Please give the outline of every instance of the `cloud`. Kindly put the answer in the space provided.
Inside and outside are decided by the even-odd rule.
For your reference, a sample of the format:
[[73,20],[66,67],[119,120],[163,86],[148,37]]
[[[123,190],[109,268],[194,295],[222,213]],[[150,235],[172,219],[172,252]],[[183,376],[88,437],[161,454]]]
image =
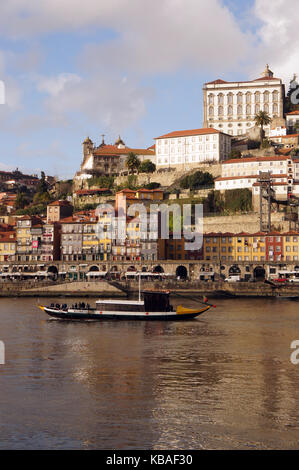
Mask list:
[[81,82],[81,77],[76,74],[70,73],[61,73],[56,76],[48,77],[39,77],[37,80],[37,87],[39,91],[46,92],[52,96],[56,96],[62,92],[68,84],[77,84]]
[[26,38],[58,32],[67,32],[93,28],[107,28],[115,32],[119,38],[109,43],[89,51],[91,55],[99,54],[96,61],[101,65],[114,64],[120,67],[131,67],[136,72],[146,73],[169,72],[181,67],[201,68],[199,67],[227,68],[246,55],[248,48],[247,35],[242,33],[237,21],[220,0],[199,1],[195,0],[154,0],[150,3],[146,0],[112,0],[108,1],[85,0],[84,4],[79,0],[9,0],[0,3],[0,26],[2,33],[15,38]]
[[283,79],[285,83],[289,82],[295,72],[299,75],[298,54],[299,47],[298,20],[296,13],[298,6],[298,0],[256,0],[254,9],[254,13],[257,19],[261,24],[258,33],[260,40],[259,46],[257,53],[258,64],[264,65],[267,61],[276,75]]
[[115,132],[120,132],[134,123],[144,115],[146,111],[146,105],[145,101],[146,97],[150,96],[150,90],[140,86],[134,81],[126,79],[125,81],[121,78],[95,74],[89,77],[72,80],[63,81],[63,87],[59,87],[60,81],[58,76],[50,81],[59,85],[44,87],[50,94],[44,103],[49,116],[56,116],[61,119],[64,117],[66,123],[76,119],[76,116],[82,122],[95,122]]
[[233,15],[217,0],[210,0],[206,2],[199,2],[195,0],[164,0],[157,2],[151,2],[149,7],[145,2],[139,2],[139,6],[128,22],[127,27],[121,29],[119,36],[108,43],[88,46],[85,51],[85,67],[93,69],[103,64],[114,69],[128,70],[132,73],[144,75],[166,74],[175,72],[180,69],[190,71],[201,70],[219,72],[228,71],[242,61],[249,52],[249,45],[248,36],[242,33]]
[[[0,26],[6,35],[21,38],[35,38],[39,35],[61,31],[64,33],[92,28],[104,28],[115,32],[115,39],[86,45],[79,55],[76,74],[64,71],[49,77],[39,75],[34,78],[38,91],[49,96],[44,101],[46,117],[40,122],[62,123],[69,126],[79,113],[83,122],[95,121],[112,131],[118,133],[135,125],[146,113],[148,103],[154,95],[154,90],[141,84],[144,78],[187,71],[223,74],[237,68],[250,52],[248,36],[241,31],[236,19],[220,0],[199,1],[195,0],[155,0],[151,2],[144,0],[111,0],[107,3],[96,0],[85,0],[83,7],[81,0],[50,0],[42,2],[38,0],[12,0],[0,4]],[[31,123],[22,122],[26,128]],[[34,121],[33,115],[29,121]]]

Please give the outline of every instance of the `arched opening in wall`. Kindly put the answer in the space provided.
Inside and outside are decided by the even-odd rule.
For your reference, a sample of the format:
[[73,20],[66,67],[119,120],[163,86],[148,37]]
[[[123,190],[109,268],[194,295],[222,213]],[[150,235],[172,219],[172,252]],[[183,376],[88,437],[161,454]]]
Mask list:
[[127,272],[136,272],[136,270],[135,266],[131,265],[133,266],[129,266],[127,269]]
[[188,274],[187,270],[185,266],[184,266],[181,265],[176,268],[176,277],[180,279],[185,279],[187,278],[187,274]]
[[142,272],[147,272],[147,266],[142,266]]
[[114,267],[113,265],[109,271],[108,276],[108,277],[113,280],[116,280],[120,278],[120,273],[117,266],[115,264]]
[[56,266],[49,266],[47,271],[54,280],[56,280],[58,276],[58,270]]
[[241,271],[238,265],[234,265],[230,267],[229,270],[229,275],[237,275],[241,274]]
[[92,265],[89,269],[89,272],[98,272],[99,271],[99,267],[95,265],[93,267]]
[[158,265],[159,266],[155,266],[153,269],[153,273],[164,273],[164,268],[163,270],[162,266]]
[[257,266],[254,270],[254,278],[258,280],[264,280],[266,276],[266,273],[264,268],[260,266]]

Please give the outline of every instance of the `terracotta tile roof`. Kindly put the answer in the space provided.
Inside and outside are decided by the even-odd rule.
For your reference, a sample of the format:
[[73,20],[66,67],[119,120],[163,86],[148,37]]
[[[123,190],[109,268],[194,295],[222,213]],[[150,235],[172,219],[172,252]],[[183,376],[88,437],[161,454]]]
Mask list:
[[299,110],[297,110],[290,112],[286,113],[286,115],[299,115]]
[[136,191],[126,188],[126,189],[121,190],[116,192],[116,194],[119,194],[124,192],[129,193],[134,193],[135,195]]
[[0,243],[3,242],[3,243],[8,242],[12,243],[16,241],[16,233],[13,231],[7,232],[9,231],[4,231],[6,232],[0,232]]
[[258,81],[280,80],[282,80],[276,77],[260,77],[258,78],[253,80],[239,81],[225,81],[221,79],[217,79],[217,80],[205,83],[204,85],[223,84],[232,84],[239,83],[237,84],[244,83],[250,83]]
[[58,201],[51,202],[51,203],[47,205],[50,206],[69,206],[72,204],[69,201],[65,200],[56,200]]
[[156,155],[154,151],[149,149],[145,149],[127,148],[129,147],[123,148],[119,148],[116,146],[110,145],[106,145],[104,146],[96,149],[93,153],[94,155],[113,156],[127,155],[131,152],[136,154],[137,155],[147,155],[151,156]]
[[155,188],[157,189],[149,189],[141,188],[143,189],[139,189],[135,192],[145,192],[150,193],[159,192],[163,192],[163,190],[161,189]]
[[194,136],[198,135],[215,134],[222,134],[224,133],[213,128],[199,128],[201,129],[184,130],[178,131],[174,131],[167,134],[165,134],[155,138],[155,139],[168,138],[175,137]]
[[[216,178],[215,181],[233,180],[240,179],[251,179],[258,178],[261,176],[259,175],[239,175],[239,176],[221,177]],[[271,178],[286,178],[289,176],[286,174],[270,174]]]
[[150,189],[143,188],[136,190],[124,189],[117,192],[115,193],[117,194],[126,193],[132,195],[136,195],[136,194],[141,192],[145,193],[149,193],[162,192],[163,194],[163,190],[161,189]]
[[212,84],[223,84],[230,83],[221,79],[216,79],[216,80],[209,82],[205,83],[205,85]]
[[96,216],[93,214],[83,214],[77,213],[72,216],[67,217],[60,220],[60,224],[71,224],[90,223],[96,223]]
[[264,237],[273,236],[280,236],[280,237],[284,236],[293,235],[297,236],[299,235],[299,231],[280,232],[276,231],[268,232],[264,232],[258,231],[260,232],[249,233],[245,232],[235,233],[226,232],[224,233],[220,232],[214,233],[216,232],[212,232],[204,233],[203,236],[207,238],[210,237],[222,237],[226,236],[237,237],[247,236],[255,237],[260,236]]
[[265,80],[263,81],[274,80],[280,80],[279,78],[273,77],[262,77],[258,78],[254,80],[251,81],[260,81]]
[[273,136],[271,137],[272,139],[277,138],[286,138],[299,137],[299,136],[298,132],[297,134],[290,134],[277,136]]
[[[287,184],[287,182],[273,182],[272,185],[275,186],[286,186]],[[253,184],[254,187],[259,186],[260,186],[260,183],[257,182]]]
[[225,164],[239,163],[246,162],[254,162],[273,161],[281,161],[288,160],[288,157],[284,156],[279,156],[275,155],[277,156],[258,157],[250,157],[234,159],[227,160],[221,163],[224,165]]

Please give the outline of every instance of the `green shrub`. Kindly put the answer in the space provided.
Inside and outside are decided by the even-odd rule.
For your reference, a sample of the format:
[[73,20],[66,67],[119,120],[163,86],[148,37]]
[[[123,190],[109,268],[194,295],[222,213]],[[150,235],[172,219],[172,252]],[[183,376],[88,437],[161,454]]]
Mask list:
[[189,189],[194,190],[199,189],[204,186],[213,186],[214,184],[214,180],[213,176],[209,173],[207,172],[203,172],[199,170],[193,174],[188,176],[183,177],[180,182],[180,187],[183,189]]

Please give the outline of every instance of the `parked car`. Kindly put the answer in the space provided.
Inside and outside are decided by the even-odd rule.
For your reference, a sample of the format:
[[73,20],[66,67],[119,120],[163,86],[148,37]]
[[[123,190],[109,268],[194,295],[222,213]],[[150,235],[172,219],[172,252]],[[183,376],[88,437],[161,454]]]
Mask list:
[[239,282],[241,279],[239,275],[230,275],[229,277],[225,278],[225,282]]
[[285,283],[289,280],[286,278],[277,278],[272,280],[275,282],[281,283]]
[[294,278],[289,278],[289,282],[294,283],[299,283],[299,278],[297,277],[292,277]]

